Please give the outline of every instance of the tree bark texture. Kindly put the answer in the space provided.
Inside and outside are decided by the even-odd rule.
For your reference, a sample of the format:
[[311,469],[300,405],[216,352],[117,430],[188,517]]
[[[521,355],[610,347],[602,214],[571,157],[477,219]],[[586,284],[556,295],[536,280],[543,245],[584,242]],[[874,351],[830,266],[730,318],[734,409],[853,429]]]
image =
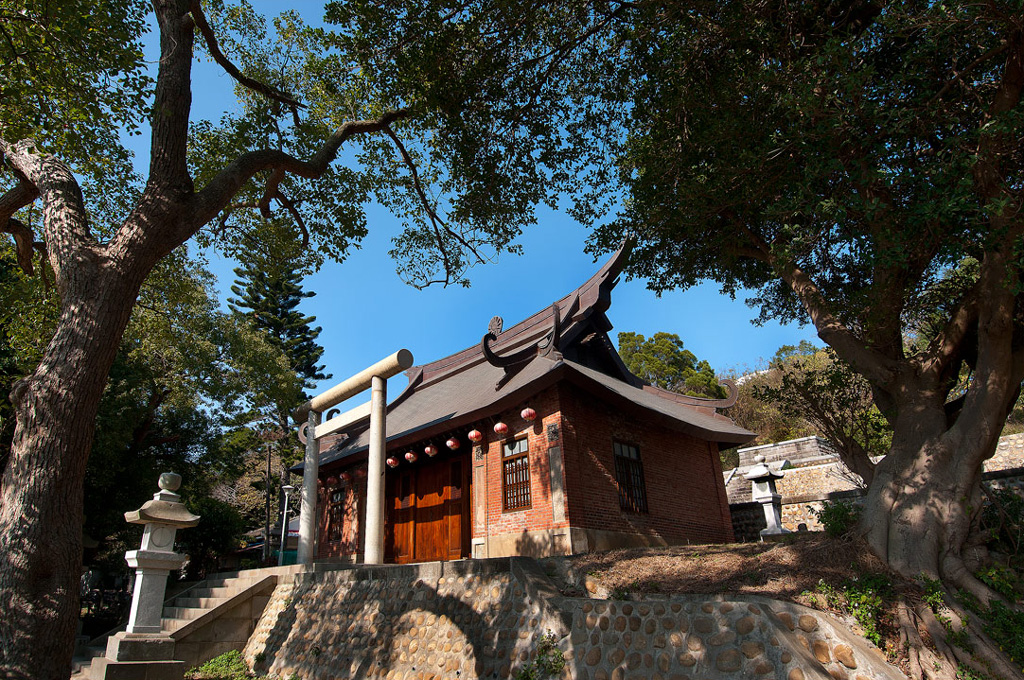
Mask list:
[[0,513],[0,609],[0,671],[5,677],[66,679],[70,672],[73,635],[79,614],[79,583],[82,554],[83,478],[93,436],[97,408],[138,288],[93,267],[81,267],[75,272],[78,283],[103,295],[68,296],[57,328],[38,370],[16,386],[11,396],[18,416],[10,459],[3,486]]

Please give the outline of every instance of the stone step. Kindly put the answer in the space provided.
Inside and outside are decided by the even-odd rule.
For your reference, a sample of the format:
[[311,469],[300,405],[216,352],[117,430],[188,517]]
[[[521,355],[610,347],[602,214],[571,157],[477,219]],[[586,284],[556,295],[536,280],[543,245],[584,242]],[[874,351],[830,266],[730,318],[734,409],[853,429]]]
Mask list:
[[188,623],[189,623],[190,619],[163,618],[161,621],[161,631],[167,633],[172,633]]
[[211,609],[202,607],[164,607],[162,614],[162,618],[191,620],[198,618]]
[[244,589],[233,585],[232,586],[208,587],[195,588],[187,592],[184,596],[195,598],[228,598]]
[[209,609],[215,607],[229,599],[225,597],[177,597],[169,607],[165,607],[165,611],[169,608],[196,608]]

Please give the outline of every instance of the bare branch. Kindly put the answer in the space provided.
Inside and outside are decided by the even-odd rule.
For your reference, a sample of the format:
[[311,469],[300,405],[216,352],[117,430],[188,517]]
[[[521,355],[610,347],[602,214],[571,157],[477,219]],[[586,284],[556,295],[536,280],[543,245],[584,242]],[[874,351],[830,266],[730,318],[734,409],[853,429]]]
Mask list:
[[302,216],[293,202],[278,189],[275,197],[282,206],[289,212],[296,224],[300,228],[303,237],[302,244],[302,248],[305,249],[309,246],[310,237],[308,229]]
[[394,142],[411,174],[415,189],[422,205],[429,218],[444,262],[445,274],[444,285],[449,285],[452,273],[451,263],[439,227],[442,223],[428,201],[419,178],[416,164],[401,141],[389,126],[385,126],[384,131]]
[[1003,41],[1000,45],[990,50],[977,58],[961,70],[955,74],[953,78],[945,83],[941,89],[932,97],[927,106],[931,106],[945,95],[952,87],[958,83],[963,82],[964,77],[979,65],[997,56],[1008,49],[1011,44],[1007,41]]
[[191,0],[190,9],[194,24],[204,38],[207,48],[215,62],[222,66],[226,72],[242,85],[247,88],[290,107],[297,123],[297,110],[305,106],[291,95],[275,87],[262,83],[243,74],[223,53],[220,48],[215,35],[206,18],[199,0]]

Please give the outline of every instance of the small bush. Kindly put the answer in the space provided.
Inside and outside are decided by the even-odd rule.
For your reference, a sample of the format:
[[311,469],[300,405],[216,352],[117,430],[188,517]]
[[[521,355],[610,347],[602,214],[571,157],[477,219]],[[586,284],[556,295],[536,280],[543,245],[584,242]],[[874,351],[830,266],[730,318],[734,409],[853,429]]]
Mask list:
[[566,662],[564,653],[556,647],[557,640],[553,633],[547,632],[538,640],[537,654],[534,661],[521,667],[515,676],[517,680],[541,680],[545,678],[557,677],[565,668]]
[[[828,607],[848,613],[854,617],[863,631],[864,636],[881,648],[884,642],[879,624],[886,616],[886,603],[893,595],[892,585],[887,576],[883,574],[868,573],[860,577],[847,581],[838,588],[820,580],[816,592],[823,596]],[[804,593],[816,607],[819,603],[816,593],[806,592]]]
[[240,652],[236,650],[232,650],[210,660],[198,667],[190,670],[186,675],[192,680],[249,680],[252,676]]
[[991,489],[989,493],[990,501],[984,505],[981,517],[981,528],[989,533],[989,547],[1005,554],[1017,557],[1021,555],[1024,544],[1024,497],[1008,489]]
[[853,529],[856,525],[861,513],[861,507],[850,501],[826,501],[820,509],[812,509],[812,513],[823,526],[827,535],[833,538],[841,537]]

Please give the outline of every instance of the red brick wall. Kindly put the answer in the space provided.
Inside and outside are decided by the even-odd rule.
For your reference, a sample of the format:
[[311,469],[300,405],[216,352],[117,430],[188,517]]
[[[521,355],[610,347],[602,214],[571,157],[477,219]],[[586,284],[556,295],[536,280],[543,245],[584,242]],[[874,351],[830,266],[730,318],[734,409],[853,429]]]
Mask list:
[[[549,388],[511,410],[498,414],[495,418],[508,425],[509,432],[503,439],[494,434],[492,427],[477,427],[485,433],[486,459],[487,501],[486,534],[491,535],[526,532],[568,526],[568,522],[553,523],[550,488],[550,469],[548,449],[547,428],[550,423],[561,427],[561,416],[558,406],[558,388]],[[531,508],[505,512],[503,505],[503,483],[502,472],[503,444],[514,440],[524,435],[528,438],[531,500]],[[528,406],[538,412],[534,422],[526,422],[521,417],[521,411]],[[474,537],[484,536],[483,532],[474,530]]]
[[[573,527],[634,533],[660,537],[670,543],[732,541],[732,529],[716,445],[660,426],[645,424],[634,416],[621,414],[617,409],[567,384],[561,391],[566,484],[570,523]],[[620,510],[613,450],[613,440],[638,446],[643,467],[649,513],[633,513]]]

